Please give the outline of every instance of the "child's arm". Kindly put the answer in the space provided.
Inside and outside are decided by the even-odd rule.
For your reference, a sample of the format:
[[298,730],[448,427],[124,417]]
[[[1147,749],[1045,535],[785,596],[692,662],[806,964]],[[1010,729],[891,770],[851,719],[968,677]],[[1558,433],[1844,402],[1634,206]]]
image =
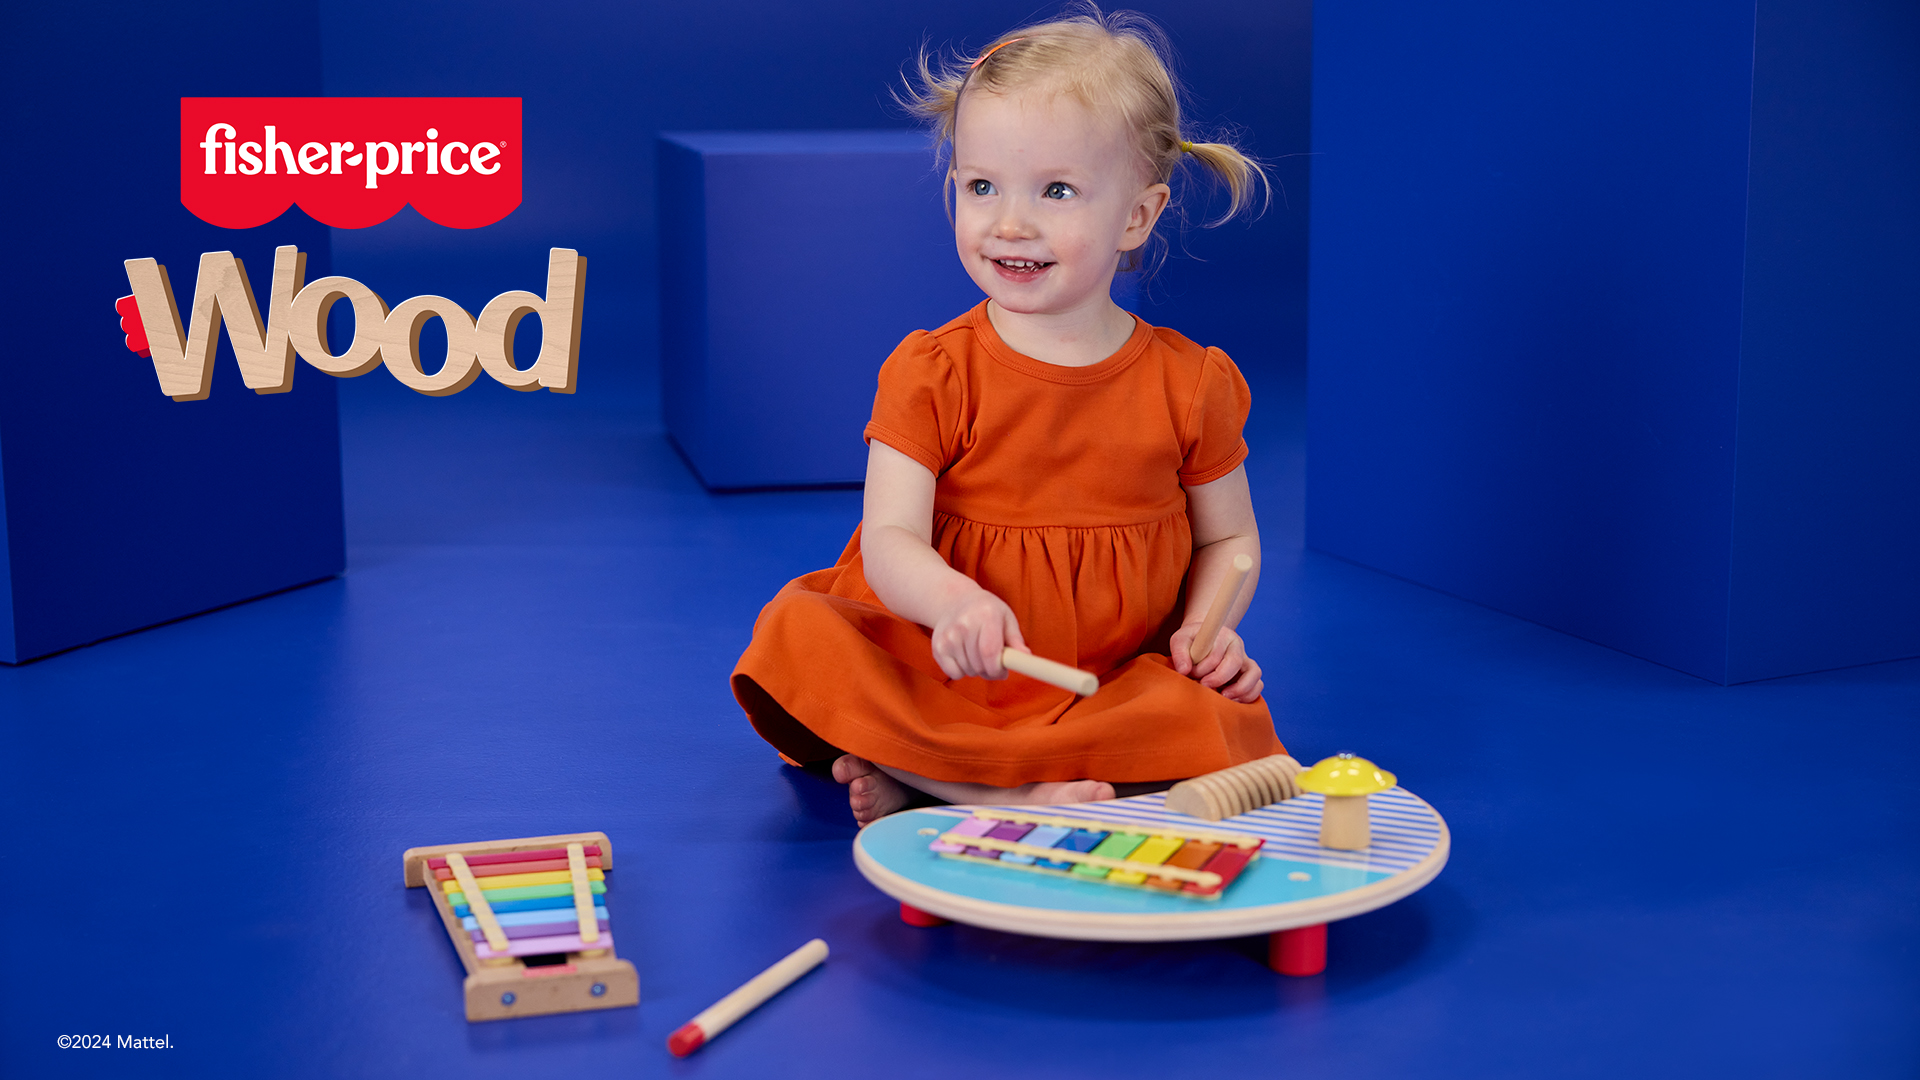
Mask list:
[[[1261,557],[1258,530],[1244,465],[1218,480],[1186,489],[1189,500],[1189,517],[1195,548],[1188,579],[1188,600],[1182,626],[1171,638],[1171,652],[1175,670],[1223,693],[1230,701],[1251,702],[1259,698],[1263,688],[1260,666],[1248,657],[1235,627],[1249,605],[1259,577]],[[1245,554],[1251,558],[1254,567],[1225,621],[1211,652],[1196,665],[1189,657],[1189,649],[1207,613],[1207,609],[1235,556]]]
[[971,676],[995,679],[1007,677],[999,657],[1004,644],[1028,652],[1013,613],[1004,602],[952,567],[931,547],[935,476],[917,461],[875,439],[871,444],[865,486],[861,549],[866,580],[880,600],[894,613],[932,629],[933,658],[951,680]]

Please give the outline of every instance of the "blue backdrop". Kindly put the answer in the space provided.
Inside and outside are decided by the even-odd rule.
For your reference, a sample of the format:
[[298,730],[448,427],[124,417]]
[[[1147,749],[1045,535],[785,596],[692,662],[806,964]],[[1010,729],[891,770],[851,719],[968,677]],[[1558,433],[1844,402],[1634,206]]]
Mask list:
[[1500,1],[1457,8],[1328,0],[1316,10],[1315,179],[1308,511],[1312,546],[1712,679],[1741,681],[1919,654],[1920,442],[1920,319],[1920,8],[1890,0],[1630,3],[1580,9]]
[[[443,229],[407,211],[381,227],[334,233],[338,265],[385,296],[435,291],[471,306],[535,272],[551,244],[576,247],[592,261],[577,408],[616,394],[650,417],[659,415],[654,133],[664,131],[908,128],[911,124],[888,95],[919,43],[981,45],[1004,30],[1053,9],[997,1],[963,7],[850,0],[791,5],[745,0],[695,4],[589,2],[540,7],[492,2],[391,4],[349,0],[323,10],[325,85],[331,95],[518,95],[524,97],[525,202],[498,225],[470,232]],[[1310,9],[1306,0],[1259,4],[1206,0],[1135,4],[1171,32],[1203,125],[1238,125],[1256,153],[1274,160],[1285,194],[1261,221],[1188,234],[1190,257],[1172,259],[1141,313],[1166,325],[1202,327],[1256,379],[1296,377],[1304,354],[1305,218]],[[482,385],[467,394],[498,393]]]

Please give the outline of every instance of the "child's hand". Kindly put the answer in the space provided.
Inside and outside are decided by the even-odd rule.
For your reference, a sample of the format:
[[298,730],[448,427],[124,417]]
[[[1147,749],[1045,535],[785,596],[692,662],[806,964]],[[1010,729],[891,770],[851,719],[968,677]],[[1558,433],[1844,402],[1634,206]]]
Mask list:
[[1008,677],[1000,659],[1003,645],[1027,651],[1014,615],[1008,605],[987,590],[976,587],[942,608],[932,630],[932,649],[935,660],[949,679],[976,677],[998,680]]
[[1198,680],[1202,685],[1219,690],[1229,700],[1247,704],[1261,697],[1263,685],[1261,667],[1246,654],[1243,641],[1234,630],[1222,627],[1209,654],[1196,664],[1189,659],[1189,651],[1201,625],[1196,622],[1181,627],[1173,636],[1170,643],[1174,669],[1179,673]]

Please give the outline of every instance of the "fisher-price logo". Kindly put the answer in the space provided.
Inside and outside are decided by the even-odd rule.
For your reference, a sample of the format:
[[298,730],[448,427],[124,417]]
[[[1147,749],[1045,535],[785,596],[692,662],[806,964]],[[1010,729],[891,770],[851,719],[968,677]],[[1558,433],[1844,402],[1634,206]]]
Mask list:
[[521,98],[181,98],[181,201],[196,217],[222,228],[248,228],[271,222],[295,203],[320,223],[343,228],[363,228],[388,220],[409,202],[427,219],[452,228],[477,228],[499,221],[521,204]]

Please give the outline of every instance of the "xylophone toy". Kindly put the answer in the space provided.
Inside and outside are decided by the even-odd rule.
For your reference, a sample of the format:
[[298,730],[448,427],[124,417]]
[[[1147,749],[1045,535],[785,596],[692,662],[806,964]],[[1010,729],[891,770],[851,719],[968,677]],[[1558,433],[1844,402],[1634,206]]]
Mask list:
[[[1216,900],[1257,855],[1265,840],[1253,835],[1198,830],[1165,823],[1131,829],[1092,819],[985,807],[938,836],[928,847],[946,858],[994,864],[1002,868],[1056,875],[1110,886],[1156,889],[1195,899]],[[923,827],[923,835],[939,831]]]
[[1326,923],[1380,908],[1420,889],[1442,870],[1450,850],[1450,833],[1438,812],[1369,762],[1344,754],[1304,771],[1291,757],[1278,755],[1177,784],[1170,792],[1056,807],[935,807],[902,811],[866,825],[854,840],[855,865],[871,883],[899,902],[902,920],[926,928],[951,920],[1007,932],[1076,940],[1165,941],[1269,935],[1269,964],[1284,975],[1316,975],[1326,964]]
[[426,886],[468,975],[464,983],[466,1016],[469,1022],[638,1005],[639,980],[632,963],[616,958],[604,896],[611,863],[611,844],[604,833],[594,832],[407,849],[403,856],[406,887]]

